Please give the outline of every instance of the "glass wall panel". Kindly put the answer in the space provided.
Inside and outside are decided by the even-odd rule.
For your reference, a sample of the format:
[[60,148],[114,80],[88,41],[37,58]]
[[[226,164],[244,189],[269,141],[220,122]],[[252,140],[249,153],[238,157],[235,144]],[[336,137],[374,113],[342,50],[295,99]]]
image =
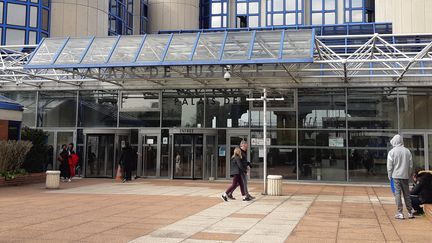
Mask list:
[[404,146],[410,150],[412,155],[413,163],[413,170],[420,169],[425,169],[425,151],[426,151],[424,139],[425,141],[425,139],[423,134],[403,134]]
[[107,91],[83,91],[79,93],[79,117],[78,126],[83,127],[117,127],[117,114],[118,110],[117,106],[118,100],[118,95],[117,91]]
[[[296,115],[295,111],[268,111],[266,117],[267,123],[267,127],[274,128],[295,128],[296,126]],[[251,127],[263,127],[263,113],[262,111],[252,110],[251,113]]]
[[123,92],[120,107],[120,126],[129,127],[160,127],[160,115],[159,92],[157,91],[153,92]]
[[22,126],[27,126],[32,127],[36,126],[35,122],[36,110],[36,92],[5,92],[0,94],[15,101],[24,106],[23,115]]
[[349,175],[350,181],[363,181],[367,182],[374,181],[387,181],[387,168],[386,170],[387,153],[391,148],[390,141],[393,136],[397,134],[397,130],[391,131],[378,131],[357,130],[353,131],[349,131]]
[[206,127],[216,128],[217,127],[249,127],[249,102],[245,100],[248,96],[248,93],[242,92],[238,90],[207,90],[206,97],[206,119],[205,123]]
[[346,128],[345,99],[345,89],[299,89],[298,94],[298,122],[299,128]]
[[204,96],[201,92],[193,90],[177,90],[175,91],[167,91],[163,92],[162,109],[162,127],[202,127],[204,120]]
[[336,131],[328,130],[299,130],[299,146],[306,146],[329,147],[340,148],[346,146],[346,134],[345,130]]
[[38,115],[38,126],[45,127],[76,127],[76,111],[77,91],[64,91],[62,92],[39,92]]
[[[273,129],[267,131],[267,139],[270,139],[270,145],[273,146],[295,146],[296,144],[296,130],[279,130],[274,130]],[[261,130],[252,130],[251,133],[251,145],[262,145],[263,142],[261,142],[263,138],[263,131]]]
[[392,90],[384,88],[379,88],[369,89],[363,88],[365,89],[348,89],[348,128],[375,129],[397,129],[397,97],[396,90]]
[[[284,179],[297,179],[296,158],[296,148],[288,147],[279,147],[269,146],[267,153],[267,174],[273,174],[282,175]],[[256,179],[263,179],[263,168],[264,164],[263,159],[263,153],[262,146],[252,146],[250,147],[251,151],[251,160],[252,164],[251,173],[251,178]]]
[[400,127],[403,129],[432,129],[432,88],[401,88],[399,91],[399,99],[400,121]]
[[346,149],[337,149],[315,148],[299,148],[299,180],[336,181],[346,181]]
[[[226,178],[226,154],[227,150],[226,145],[226,130],[218,130],[218,149],[217,154],[218,152],[217,168],[216,177],[219,178]],[[228,147],[228,154],[229,152],[230,151]]]

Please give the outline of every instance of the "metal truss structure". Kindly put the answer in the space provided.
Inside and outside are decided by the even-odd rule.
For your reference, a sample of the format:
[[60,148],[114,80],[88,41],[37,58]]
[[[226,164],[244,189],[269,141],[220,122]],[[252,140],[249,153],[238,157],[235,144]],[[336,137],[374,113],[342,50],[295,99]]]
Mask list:
[[[271,63],[258,61],[232,64],[206,64],[195,63],[191,65],[113,66],[109,67],[83,66],[32,68],[27,65],[36,46],[0,46],[0,91],[19,90],[124,90],[149,89],[239,88],[290,88],[313,87],[395,87],[428,86],[432,85],[432,34],[393,35],[389,34],[375,35],[316,36],[312,63],[282,62]],[[227,82],[224,78],[225,72],[230,72],[231,77]],[[267,43],[263,42],[260,47],[265,51]]]

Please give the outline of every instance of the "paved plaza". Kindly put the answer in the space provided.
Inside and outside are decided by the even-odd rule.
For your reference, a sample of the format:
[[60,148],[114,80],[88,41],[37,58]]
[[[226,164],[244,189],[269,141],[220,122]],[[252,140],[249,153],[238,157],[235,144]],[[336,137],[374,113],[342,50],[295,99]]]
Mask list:
[[0,188],[0,242],[168,242],[296,242],[430,242],[432,238],[432,223],[425,217],[401,220],[394,219],[395,205],[390,189],[385,187],[288,183],[283,185],[283,196],[277,197],[259,195],[263,186],[259,183],[251,183],[250,189],[257,198],[250,202],[242,202],[240,194],[234,194],[237,200],[223,202],[219,197],[229,182],[212,182],[177,180],[153,180],[139,179],[129,183],[117,183],[112,180],[98,179],[78,179],[68,183],[62,183],[60,190],[45,190],[43,184],[25,186]]

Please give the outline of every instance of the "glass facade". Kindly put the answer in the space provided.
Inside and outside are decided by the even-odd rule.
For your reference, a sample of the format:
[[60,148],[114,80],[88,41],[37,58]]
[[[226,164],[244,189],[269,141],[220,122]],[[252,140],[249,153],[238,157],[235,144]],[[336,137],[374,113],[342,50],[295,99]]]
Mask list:
[[353,23],[370,22],[374,22],[375,20],[374,12],[375,0],[344,0],[344,22],[347,23]]
[[109,24],[108,35],[131,35],[133,32],[133,0],[109,0]]
[[311,25],[322,25],[337,24],[337,10],[338,0],[311,0],[311,16],[310,21]]
[[[428,169],[431,163],[432,145],[432,88],[373,88],[312,88],[270,91],[269,97],[285,97],[283,101],[269,102],[267,115],[268,131],[268,173],[281,174],[286,179],[296,180],[378,182],[387,182],[386,161],[387,154],[391,147],[389,141],[397,133],[402,134],[407,148],[411,150],[416,168]],[[146,139],[134,142],[134,146],[143,148],[151,160],[142,162],[151,163],[152,176],[170,177],[174,157],[171,152],[175,145],[179,149],[187,143],[181,142],[174,144],[174,138],[185,139],[186,134],[194,139],[191,144],[199,144],[192,159],[183,153],[184,160],[197,170],[194,175],[204,179],[211,175],[217,178],[228,178],[227,155],[243,138],[250,142],[250,159],[253,164],[250,178],[261,179],[263,175],[263,160],[262,105],[258,102],[246,101],[247,97],[259,97],[260,92],[248,89],[205,89],[199,90],[183,89],[179,90],[163,90],[52,92],[47,91],[31,92],[0,92],[0,94],[24,104],[23,125],[53,131],[71,131],[81,134],[83,130],[95,128],[109,132],[120,129],[137,133],[139,129],[146,129],[138,135]],[[81,138],[79,142],[81,147],[86,147]],[[92,144],[92,149],[99,144]]]
[[259,27],[261,26],[261,22],[260,18],[261,14],[260,8],[261,10],[261,1],[259,0],[236,0],[236,13],[235,17],[236,21],[235,27],[238,28],[248,28]]
[[200,4],[200,28],[204,29],[213,28],[228,28],[228,18],[229,12],[228,8],[229,0],[203,0]]
[[46,0],[2,0],[0,3],[0,40],[2,45],[10,45],[37,44],[42,38],[50,36],[50,1]]
[[304,17],[304,0],[267,0],[266,13],[266,26],[296,26],[304,24],[303,15]]
[[144,34],[148,32],[149,16],[149,7],[148,0],[140,0],[140,34]]

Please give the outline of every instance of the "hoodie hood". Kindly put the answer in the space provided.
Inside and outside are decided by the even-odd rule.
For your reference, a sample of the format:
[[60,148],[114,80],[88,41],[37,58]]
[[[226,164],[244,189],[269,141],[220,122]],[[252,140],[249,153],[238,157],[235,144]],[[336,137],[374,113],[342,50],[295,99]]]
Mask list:
[[393,147],[403,146],[403,141],[402,137],[398,134],[394,136],[390,141],[390,142]]

